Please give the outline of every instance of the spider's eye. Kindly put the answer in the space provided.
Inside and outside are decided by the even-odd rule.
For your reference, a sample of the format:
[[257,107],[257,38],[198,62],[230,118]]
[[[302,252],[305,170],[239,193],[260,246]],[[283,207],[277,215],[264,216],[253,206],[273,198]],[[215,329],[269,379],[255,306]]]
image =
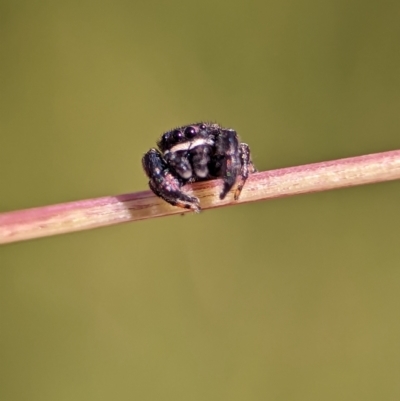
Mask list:
[[186,127],[184,133],[186,138],[190,139],[195,137],[196,135],[196,131],[194,127],[190,126],[188,127]]
[[179,130],[175,130],[174,132],[173,130],[172,136],[174,139],[178,141],[184,138],[184,137],[183,133]]
[[206,129],[206,125],[204,124],[202,124],[199,126],[200,130],[205,130]]

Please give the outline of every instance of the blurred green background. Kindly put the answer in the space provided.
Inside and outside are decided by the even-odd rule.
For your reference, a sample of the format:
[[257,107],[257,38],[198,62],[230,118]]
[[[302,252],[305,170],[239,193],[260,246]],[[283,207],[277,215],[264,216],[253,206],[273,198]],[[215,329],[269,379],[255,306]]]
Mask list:
[[[198,215],[162,218],[0,247],[0,400],[393,400],[400,398],[400,309],[399,182],[392,182],[212,210]],[[70,0],[66,2],[2,0],[0,4],[0,211],[4,211],[142,190],[148,185],[139,160],[166,129],[208,119],[236,129],[251,147],[257,167],[264,170],[400,148],[400,3],[395,1],[317,0],[164,2]]]

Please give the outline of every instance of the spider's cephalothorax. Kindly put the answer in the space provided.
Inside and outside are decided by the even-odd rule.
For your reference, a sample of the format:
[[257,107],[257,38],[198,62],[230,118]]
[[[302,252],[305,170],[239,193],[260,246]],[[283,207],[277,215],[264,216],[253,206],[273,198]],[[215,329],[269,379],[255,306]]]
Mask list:
[[198,198],[189,195],[181,191],[181,187],[187,183],[218,178],[223,178],[224,186],[219,199],[224,198],[234,185],[239,176],[239,182],[234,195],[234,200],[238,199],[248,175],[256,171],[251,159],[248,144],[240,143],[236,131],[222,127],[217,124],[209,123],[196,123],[180,127],[164,133],[157,143],[160,150],[152,148],[144,156],[142,160],[143,168],[150,179],[149,184],[152,191],[167,202],[173,205],[199,212],[200,207]]

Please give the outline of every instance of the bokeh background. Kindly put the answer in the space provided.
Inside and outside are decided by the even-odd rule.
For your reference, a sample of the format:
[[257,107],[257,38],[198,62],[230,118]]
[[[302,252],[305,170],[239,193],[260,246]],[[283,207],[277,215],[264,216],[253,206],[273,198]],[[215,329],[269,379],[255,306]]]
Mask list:
[[[8,245],[0,248],[0,400],[19,400],[395,400],[400,398],[400,308],[399,181],[224,208],[193,215],[164,218]],[[236,129],[251,146],[257,168],[264,170],[400,148],[400,2],[390,1],[347,0],[185,1],[70,0],[66,1],[0,0],[0,212],[147,189],[147,181],[141,169],[140,157],[166,129],[207,119]]]

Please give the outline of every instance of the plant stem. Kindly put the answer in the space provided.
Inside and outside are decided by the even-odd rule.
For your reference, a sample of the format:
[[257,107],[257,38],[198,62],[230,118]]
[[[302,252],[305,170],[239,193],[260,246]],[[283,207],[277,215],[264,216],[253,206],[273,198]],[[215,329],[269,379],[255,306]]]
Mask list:
[[[221,180],[205,181],[186,186],[185,190],[200,198],[202,209],[206,209],[288,196],[385,181],[400,179],[400,150],[386,152],[275,170],[257,173],[250,176],[238,201],[234,201],[232,192],[223,200],[218,199],[222,184]],[[189,211],[171,206],[149,191],[98,198],[4,213],[0,214],[0,244],[77,231],[126,222],[184,213]]]

